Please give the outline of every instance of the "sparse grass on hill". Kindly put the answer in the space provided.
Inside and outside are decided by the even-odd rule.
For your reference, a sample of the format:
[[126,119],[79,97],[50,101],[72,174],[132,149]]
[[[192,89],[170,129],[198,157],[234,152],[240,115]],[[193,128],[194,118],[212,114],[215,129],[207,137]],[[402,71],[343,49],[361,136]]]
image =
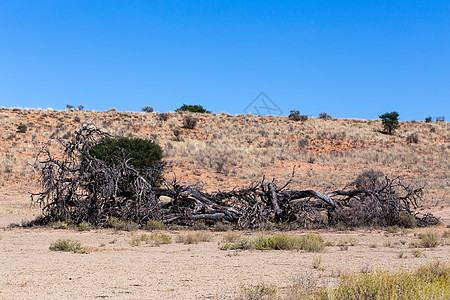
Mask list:
[[[354,179],[355,175],[364,169],[382,170],[388,176],[404,175],[413,181],[426,181],[425,197],[428,205],[450,205],[450,176],[447,171],[450,167],[450,127],[448,122],[400,122],[401,126],[393,136],[381,134],[382,124],[380,120],[322,119],[310,118],[304,122],[293,122],[286,117],[203,114],[194,115],[199,121],[194,130],[182,128],[184,115],[173,113],[164,114],[164,120],[156,113],[137,113],[110,111],[106,112],[0,109],[1,130],[0,135],[0,167],[1,185],[33,186],[36,182],[32,167],[35,155],[42,143],[49,143],[54,150],[59,147],[58,139],[68,139],[76,127],[85,122],[93,122],[102,129],[114,135],[152,139],[162,146],[167,163],[166,176],[173,174],[190,184],[202,181],[208,190],[230,189],[236,186],[244,186],[264,175],[283,181],[290,177],[293,165],[297,165],[296,176],[291,185],[323,191],[329,191],[340,188]],[[413,134],[418,137],[420,143],[408,143],[407,137]],[[173,129],[181,132],[182,140],[174,142]],[[26,133],[17,133],[17,127],[20,123],[27,126]]]

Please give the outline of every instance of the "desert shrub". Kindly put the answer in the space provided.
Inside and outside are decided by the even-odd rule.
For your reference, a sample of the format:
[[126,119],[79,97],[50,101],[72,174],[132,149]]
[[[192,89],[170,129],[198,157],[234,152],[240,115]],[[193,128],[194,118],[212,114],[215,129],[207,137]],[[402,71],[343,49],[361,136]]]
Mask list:
[[26,133],[27,129],[27,125],[26,125],[22,123],[20,123],[17,127],[17,131],[15,132],[20,133]]
[[170,118],[170,114],[168,113],[159,113],[158,115],[158,119],[161,121],[166,121]]
[[70,239],[58,239],[49,246],[49,250],[53,251],[74,252],[74,253],[81,252],[83,249],[81,244],[79,241],[75,241]]
[[434,248],[440,245],[440,240],[439,236],[436,232],[430,231],[425,232],[427,233],[423,233],[419,235],[420,241],[420,246],[424,248]]
[[134,246],[138,246],[139,245],[141,241],[151,245],[154,246],[158,246],[162,244],[171,244],[172,242],[172,238],[170,235],[163,233],[154,233],[150,235],[144,234],[143,234],[137,237],[135,237],[131,240],[130,244]]
[[308,234],[301,237],[291,236],[284,234],[276,234],[274,235],[262,235],[252,238],[253,239],[244,238],[229,240],[223,240],[221,245],[218,247],[222,250],[248,249],[263,250],[291,250],[295,249],[300,250],[304,250],[310,252],[320,252],[327,245],[321,236],[313,234]]
[[88,231],[92,229],[93,228],[92,224],[91,224],[88,222],[84,221],[82,222],[77,225],[77,229],[81,231]]
[[309,139],[305,138],[307,139],[302,139],[298,141],[298,144],[300,148],[302,148],[308,146],[310,144]]
[[69,222],[58,221],[56,222],[51,223],[48,225],[54,229],[67,229],[72,227],[72,224]]
[[194,129],[198,121],[199,120],[191,116],[187,116],[183,118],[183,123],[182,127],[188,129]]
[[306,115],[301,115],[299,111],[297,110],[291,110],[290,113],[291,114],[287,117],[291,120],[296,121],[304,121],[308,120],[308,116]]
[[420,278],[428,282],[438,281],[442,279],[446,281],[450,281],[450,267],[448,264],[440,262],[441,261],[435,261],[435,262],[420,266],[415,272],[415,275]]
[[134,231],[138,230],[139,227],[137,223],[130,221],[125,221],[114,217],[110,217],[109,219],[108,217],[107,225],[110,227],[115,229],[115,230]]
[[212,235],[210,232],[204,231],[198,231],[196,232],[188,233],[184,235],[180,235],[178,238],[178,241],[183,243],[186,244],[196,244],[200,242],[208,242],[212,239]]
[[272,284],[268,284],[262,282],[255,285],[243,285],[240,287],[238,299],[252,300],[267,299],[276,299],[274,298],[277,292],[276,286]]
[[428,123],[432,122],[432,118],[433,117],[429,116],[425,118],[425,122]]
[[319,118],[322,119],[327,120],[331,120],[332,118],[331,116],[324,112],[320,112],[322,113],[319,113]]
[[149,220],[144,227],[147,230],[164,230],[165,228],[165,224],[159,221],[155,220]]
[[356,180],[354,181],[354,185],[359,189],[375,190],[380,188],[384,182],[383,181],[384,177],[384,173],[380,171],[376,171],[372,169],[371,170],[365,171],[357,176]]
[[394,299],[448,299],[450,296],[450,284],[448,276],[437,276],[434,280],[430,280],[416,273],[397,272],[393,274],[385,271],[370,272],[346,275],[337,288],[327,289],[322,289],[316,296],[317,299],[333,299],[337,300],[358,299],[364,300],[375,299],[383,300]]
[[222,237],[222,243],[233,243],[238,241],[242,239],[242,233],[238,231],[231,231],[233,232],[228,232],[223,234]]
[[399,215],[398,225],[402,227],[409,228],[413,228],[417,227],[417,220],[415,216],[409,213],[405,212],[400,212]]
[[323,250],[327,244],[325,242],[321,236],[314,234],[310,233],[300,238],[300,249],[303,250],[310,252],[319,252]]
[[202,105],[189,105],[183,104],[180,108],[176,109],[176,112],[185,112],[202,113],[210,113],[210,111],[208,111],[201,106]]
[[147,106],[144,107],[140,110],[143,112],[150,113],[154,111],[153,107]]
[[394,111],[395,112],[386,113],[384,114],[379,116],[379,117],[382,121],[383,126],[385,130],[388,134],[392,134],[399,126],[399,122],[398,117],[399,117],[399,113]]
[[406,139],[407,142],[410,143],[417,143],[419,142],[419,138],[417,134],[418,133],[413,133],[409,135],[408,136]]
[[112,165],[117,165],[123,157],[125,155],[129,157],[130,159],[129,163],[136,169],[141,170],[151,169],[161,165],[163,154],[161,147],[151,140],[147,140],[138,138],[129,138],[123,137],[117,138],[107,137],[103,137],[89,147],[88,153],[93,156]]
[[423,251],[419,249],[413,249],[412,253],[414,257],[418,258],[423,256]]
[[399,226],[397,225],[391,225],[393,226],[388,226],[386,229],[387,232],[390,233],[396,233],[400,231],[401,230]]
[[173,131],[172,131],[175,137],[175,141],[179,141],[183,140],[181,138],[181,131],[178,129],[173,129]]
[[444,122],[445,120],[445,116],[439,116],[441,117],[436,117],[436,122]]

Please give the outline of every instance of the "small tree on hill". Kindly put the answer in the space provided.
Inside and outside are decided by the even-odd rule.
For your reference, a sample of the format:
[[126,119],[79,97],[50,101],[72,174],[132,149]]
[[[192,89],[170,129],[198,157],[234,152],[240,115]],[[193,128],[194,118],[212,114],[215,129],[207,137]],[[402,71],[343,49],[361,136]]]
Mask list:
[[146,106],[142,108],[142,111],[145,112],[150,113],[154,111],[153,107],[147,106]]
[[210,111],[208,111],[205,109],[200,105],[190,105],[182,104],[184,105],[177,109],[176,108],[176,112],[185,112],[202,113],[210,113]]
[[399,127],[399,123],[398,116],[399,118],[399,113],[394,111],[395,112],[386,113],[382,115],[379,116],[379,117],[382,121],[385,131],[386,131],[390,134],[391,134]]

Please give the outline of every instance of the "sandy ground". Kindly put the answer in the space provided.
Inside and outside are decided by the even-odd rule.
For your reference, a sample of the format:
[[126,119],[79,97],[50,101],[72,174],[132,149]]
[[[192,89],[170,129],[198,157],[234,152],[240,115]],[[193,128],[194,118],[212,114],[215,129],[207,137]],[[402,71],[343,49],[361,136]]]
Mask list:
[[[417,233],[428,229],[416,229],[393,234],[385,231],[318,232],[327,240],[335,242],[355,238],[358,244],[343,250],[336,246],[327,247],[322,253],[311,253],[300,251],[244,251],[220,250],[218,246],[223,233],[213,233],[212,241],[195,244],[176,243],[177,236],[186,232],[168,231],[175,243],[153,247],[144,243],[134,247],[130,243],[134,236],[144,233],[117,232],[112,230],[101,230],[83,231],[43,229],[12,229],[4,227],[7,222],[20,220],[21,217],[0,217],[0,299],[196,299],[233,299],[241,284],[273,283],[278,287],[279,295],[284,293],[293,277],[314,274],[322,285],[336,284],[340,275],[347,271],[359,271],[364,268],[375,269],[413,269],[419,265],[438,260],[449,263],[450,254],[450,240],[443,238],[441,246],[431,249],[422,249],[423,257],[414,257],[410,243],[418,240]],[[80,241],[88,250],[88,254],[80,254],[50,251],[48,246],[59,238],[68,238]],[[312,268],[313,260],[320,256],[322,261],[319,269]],[[449,229],[444,225],[431,229],[441,234]],[[294,235],[302,235],[306,232],[289,232]],[[399,252],[404,252],[404,258],[399,258]]]

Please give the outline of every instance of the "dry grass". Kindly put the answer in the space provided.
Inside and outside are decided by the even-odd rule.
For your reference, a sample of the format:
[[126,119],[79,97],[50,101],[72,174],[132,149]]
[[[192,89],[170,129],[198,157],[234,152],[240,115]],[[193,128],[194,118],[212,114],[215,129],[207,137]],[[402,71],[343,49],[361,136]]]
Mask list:
[[[340,188],[354,179],[358,170],[372,168],[390,175],[406,175],[414,182],[427,181],[426,205],[450,205],[450,175],[447,171],[450,167],[450,130],[449,123],[401,122],[401,127],[393,137],[377,132],[381,127],[381,121],[341,119],[326,120],[311,118],[304,122],[294,122],[285,117],[267,117],[219,114],[195,115],[199,122],[194,129],[182,129],[185,113],[169,113],[162,119],[158,113],[137,113],[110,111],[106,112],[0,109],[1,130],[0,135],[0,175],[3,179],[0,185],[29,186],[36,183],[32,170],[33,159],[40,146],[45,143],[55,150],[59,147],[58,139],[68,139],[76,127],[84,122],[91,122],[113,134],[153,139],[163,147],[168,164],[166,172],[170,178],[173,174],[187,183],[204,182],[206,189],[213,190],[245,185],[261,177],[263,173],[270,177],[276,177],[281,181],[289,179],[293,166],[298,165],[293,185],[299,188],[311,188],[324,191]],[[415,133],[419,138],[419,143],[407,143],[406,138]],[[17,133],[17,126],[22,123],[28,127],[25,133]],[[174,141],[173,130],[179,130],[179,141]]]

